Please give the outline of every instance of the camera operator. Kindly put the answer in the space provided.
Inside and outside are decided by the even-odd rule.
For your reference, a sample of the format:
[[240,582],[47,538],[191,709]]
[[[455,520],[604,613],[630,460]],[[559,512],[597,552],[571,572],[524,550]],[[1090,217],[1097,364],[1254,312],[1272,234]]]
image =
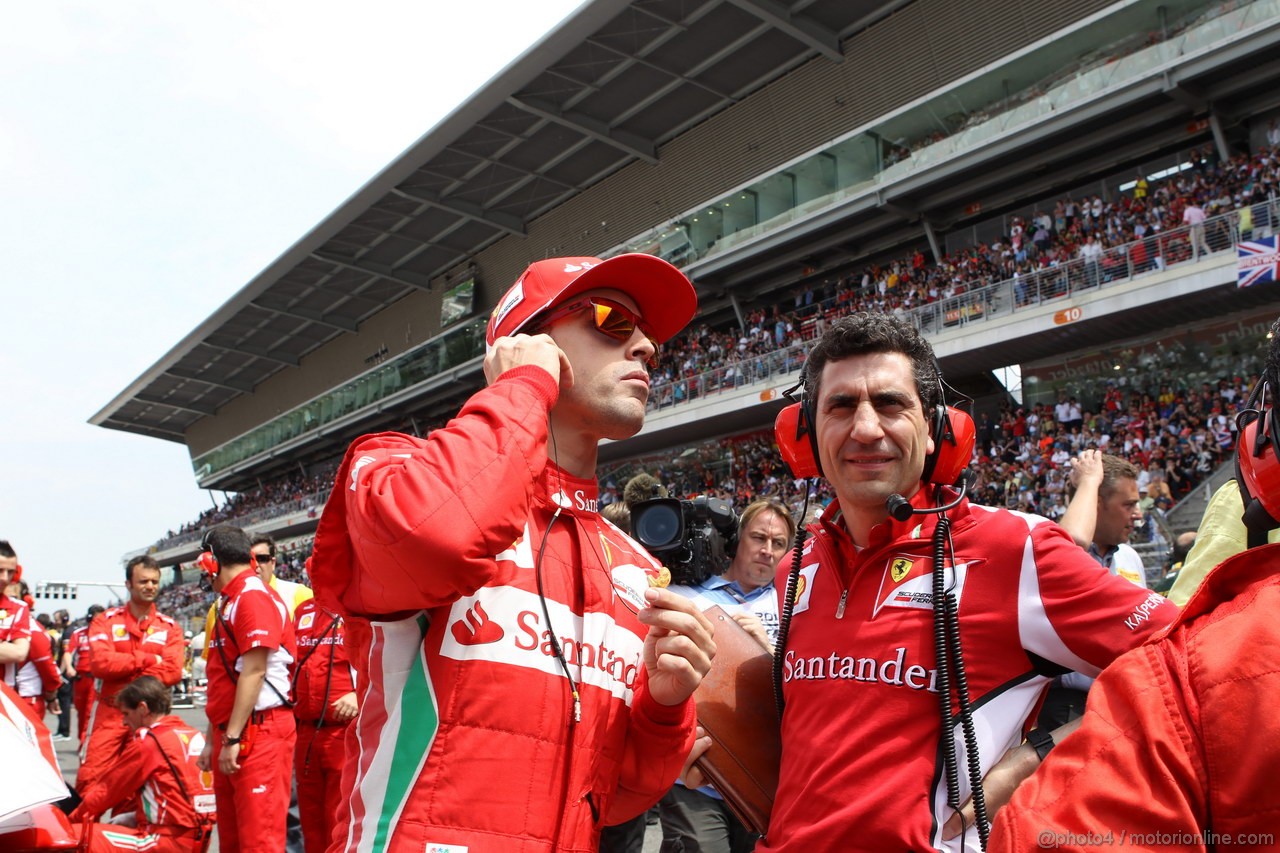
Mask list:
[[[745,507],[739,521],[736,551],[727,570],[693,586],[675,585],[671,589],[692,599],[701,611],[718,604],[771,653],[778,629],[778,599],[773,581],[794,537],[795,524],[786,506],[775,499],[760,499]],[[679,780],[659,804],[663,830],[662,853],[749,853],[758,838],[737,819],[711,786],[689,790]]]

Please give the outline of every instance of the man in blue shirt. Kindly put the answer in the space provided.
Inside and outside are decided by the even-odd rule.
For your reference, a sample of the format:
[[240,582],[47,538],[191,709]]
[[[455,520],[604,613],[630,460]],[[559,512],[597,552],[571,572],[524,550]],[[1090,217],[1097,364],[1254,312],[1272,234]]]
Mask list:
[[[671,586],[672,590],[693,599],[702,611],[716,604],[729,614],[772,654],[778,630],[778,597],[774,584],[779,563],[788,553],[795,535],[795,524],[786,506],[775,499],[760,499],[748,505],[740,515],[738,544],[729,568],[721,575],[712,577],[697,586]],[[748,831],[732,813],[712,787],[689,790],[678,782],[660,803],[663,832],[662,853],[750,853],[758,837]]]

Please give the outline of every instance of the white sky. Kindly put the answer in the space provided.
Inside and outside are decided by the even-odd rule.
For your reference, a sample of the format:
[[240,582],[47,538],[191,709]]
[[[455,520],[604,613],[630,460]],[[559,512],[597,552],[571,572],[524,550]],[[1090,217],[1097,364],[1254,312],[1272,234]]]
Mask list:
[[[8,6],[0,36],[0,249],[4,323],[0,347],[0,538],[10,539],[30,580],[118,581],[122,554],[149,544],[210,506],[210,495],[196,488],[186,446],[87,425],[89,418],[268,264],[475,90],[577,7],[579,0],[417,0],[366,0],[359,4],[316,1],[113,0],[109,3],[40,0]],[[66,605],[75,616],[112,593],[88,588],[75,603],[37,601],[37,611]]]

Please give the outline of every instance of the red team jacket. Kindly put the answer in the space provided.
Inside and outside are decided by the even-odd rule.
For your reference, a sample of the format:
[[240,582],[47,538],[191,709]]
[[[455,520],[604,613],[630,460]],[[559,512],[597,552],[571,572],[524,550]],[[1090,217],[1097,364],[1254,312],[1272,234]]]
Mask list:
[[1022,785],[994,822],[990,850],[994,853],[1038,848],[1097,849],[1104,847],[1180,850],[1275,850],[1280,811],[1280,788],[1276,784],[1276,752],[1280,739],[1280,720],[1270,699],[1280,695],[1274,652],[1280,647],[1280,543],[1243,551],[1214,568],[1172,627],[1157,639],[1118,659],[1093,685],[1081,728],[1053,752],[1043,768]]
[[[317,532],[313,574],[321,600],[368,620],[347,620],[364,694],[356,723],[358,753],[347,757],[355,772],[343,775],[351,809],[342,815],[340,849],[481,851],[596,853],[599,828],[640,814],[670,787],[692,742],[693,704],[663,707],[649,696],[641,654],[646,628],[635,617],[658,563],[597,513],[597,483],[571,477],[547,459],[547,418],[559,387],[545,371],[532,366],[513,369],[469,400],[457,418],[425,440],[391,433],[364,438],[349,449]],[[568,681],[550,646],[555,632],[581,696],[581,720],[576,722]],[[539,551],[546,612],[536,588]]]
[[[32,635],[30,611],[25,602],[20,600],[11,598],[0,592],[0,641],[30,640]],[[11,686],[16,688],[18,671],[21,667],[21,663],[10,663],[0,666],[0,677]]]
[[[183,631],[173,619],[156,611],[153,604],[149,614],[139,621],[134,618],[126,604],[106,610],[95,617],[89,629],[89,640],[98,701],[110,704],[119,690],[140,675],[152,675],[167,685],[174,685],[181,679],[184,657],[185,642]],[[155,660],[156,654],[161,657],[160,663]]]
[[333,724],[331,704],[339,697],[354,691],[354,672],[348,659],[342,620],[329,611],[321,607],[314,598],[299,604],[295,617],[295,632],[298,654],[294,675],[294,713],[301,724],[314,724],[322,719]]
[[195,764],[205,744],[204,735],[171,714],[158,720],[152,727],[140,729],[132,735],[120,758],[83,795],[83,800],[71,816],[72,821],[98,818],[109,809],[124,804],[122,811],[137,809],[138,829],[145,833],[157,828],[195,829],[214,821],[215,807],[211,774],[201,772]]
[[[805,546],[797,600],[783,661],[784,712],[780,780],[767,836],[756,849],[762,853],[847,853],[854,850],[979,850],[976,830],[944,844],[940,829],[950,815],[939,755],[939,724],[931,583],[933,515],[915,516],[905,524],[890,520],[874,528],[869,546],[858,551],[841,523],[838,503],[830,504]],[[951,514],[959,621],[984,775],[1008,750],[1019,744],[1034,718],[1052,673],[1036,662],[1043,660],[1091,675],[1172,621],[1178,609],[1158,594],[1141,589],[1103,569],[1059,527],[1041,517],[962,503]],[[970,797],[964,762],[960,762],[961,802]],[[923,507],[929,492],[922,488],[911,503]],[[777,586],[785,590],[786,559]]]
[[46,694],[55,692],[62,682],[57,665],[53,658],[53,650],[51,638],[38,624],[31,633],[28,657],[19,669],[17,675],[17,691],[23,698],[43,698]]

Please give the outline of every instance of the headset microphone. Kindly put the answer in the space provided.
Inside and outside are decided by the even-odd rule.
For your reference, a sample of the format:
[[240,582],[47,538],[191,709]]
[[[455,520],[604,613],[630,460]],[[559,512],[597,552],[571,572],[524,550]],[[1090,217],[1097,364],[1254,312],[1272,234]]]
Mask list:
[[890,516],[898,522],[905,522],[914,514],[939,514],[944,513],[957,506],[964,498],[970,486],[973,473],[969,471],[965,471],[957,478],[958,494],[953,500],[943,505],[918,509],[913,507],[907,498],[899,494],[891,494],[886,502],[886,507]]

